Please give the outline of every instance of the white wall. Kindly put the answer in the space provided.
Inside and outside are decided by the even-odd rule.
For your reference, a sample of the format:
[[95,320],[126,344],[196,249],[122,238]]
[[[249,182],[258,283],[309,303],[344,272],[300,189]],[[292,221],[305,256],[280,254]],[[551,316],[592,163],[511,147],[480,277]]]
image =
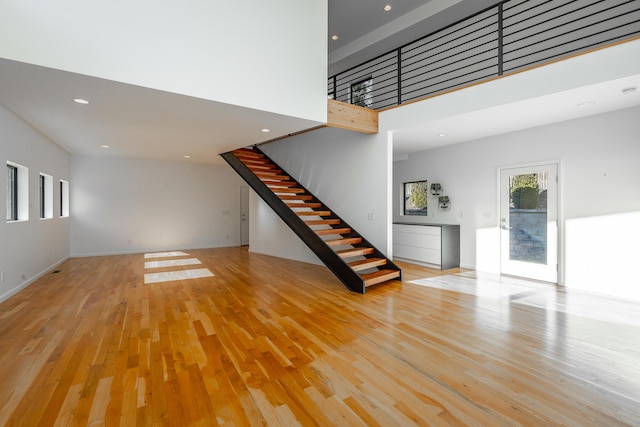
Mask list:
[[557,160],[561,161],[560,180],[561,234],[564,244],[561,260],[564,274],[560,279],[568,287],[633,298],[640,299],[640,279],[635,272],[635,264],[640,257],[640,142],[640,108],[632,108],[483,139],[413,154],[406,160],[394,162],[394,219],[400,219],[402,182],[423,179],[441,183],[446,195],[450,196],[452,208],[449,212],[436,211],[438,217],[427,220],[461,225],[461,264],[466,267],[496,273],[500,272],[497,185],[497,169],[501,167]]
[[[387,223],[390,219],[387,203],[391,172],[389,145],[384,134],[368,135],[332,128],[325,128],[261,146],[262,150],[284,169],[382,252],[388,253]],[[256,197],[257,207],[252,207],[251,250],[308,262],[318,262],[316,258],[264,203]],[[369,214],[373,214],[373,219],[369,220]]]
[[[60,179],[69,180],[70,159],[68,154],[0,105],[0,163],[3,168],[0,177],[0,210],[4,218],[0,221],[0,272],[4,272],[4,280],[0,282],[0,301],[5,300],[69,257],[69,218],[59,218],[59,183]],[[7,195],[6,172],[6,161],[14,162],[28,168],[29,180],[29,220],[25,221],[7,223],[5,219]],[[39,219],[39,181],[38,177],[41,172],[53,176],[53,218],[43,220]]]
[[254,0],[219,2],[196,0],[181,2],[142,0],[133,2],[122,0],[104,1],[60,0],[52,2],[3,2],[0,17],[0,57],[126,83],[322,122],[326,122],[327,36],[327,0]]
[[249,251],[283,258],[315,264],[323,264],[320,260],[296,235],[278,216],[253,190],[250,190],[250,232]]
[[121,158],[73,156],[71,162],[71,256],[80,256],[143,252],[160,250],[206,248],[239,245],[240,205],[239,189],[241,185],[246,185],[228,165],[210,165]]

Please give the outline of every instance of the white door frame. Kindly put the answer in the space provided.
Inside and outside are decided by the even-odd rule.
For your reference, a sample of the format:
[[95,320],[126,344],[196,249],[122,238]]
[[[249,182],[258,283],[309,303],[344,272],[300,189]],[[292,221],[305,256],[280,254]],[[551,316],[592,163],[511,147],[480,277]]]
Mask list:
[[[547,165],[555,165],[557,177],[556,184],[556,212],[557,216],[556,221],[556,230],[557,236],[556,246],[557,270],[556,279],[551,283],[556,283],[560,286],[564,286],[564,232],[562,183],[562,160],[552,160],[501,166],[497,168],[497,225],[499,236],[499,248],[502,253],[502,237],[503,233],[501,221],[502,216],[501,205],[501,175],[504,170],[524,168],[539,167]],[[502,261],[503,257],[501,252],[500,257],[500,268],[501,274],[509,274],[502,272]]]

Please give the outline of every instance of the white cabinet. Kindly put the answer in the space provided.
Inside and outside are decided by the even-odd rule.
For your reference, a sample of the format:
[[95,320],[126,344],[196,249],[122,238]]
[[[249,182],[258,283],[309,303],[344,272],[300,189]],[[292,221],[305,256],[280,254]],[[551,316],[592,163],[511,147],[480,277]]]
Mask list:
[[396,223],[393,226],[393,251],[394,257],[410,261],[415,261],[432,265],[444,269],[459,267],[459,225],[435,224],[418,224]]

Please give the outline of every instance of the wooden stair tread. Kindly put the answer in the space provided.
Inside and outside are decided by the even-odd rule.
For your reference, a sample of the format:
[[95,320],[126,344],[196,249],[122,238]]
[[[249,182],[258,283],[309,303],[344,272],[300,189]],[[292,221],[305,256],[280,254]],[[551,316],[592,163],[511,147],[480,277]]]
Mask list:
[[335,252],[342,258],[347,258],[356,256],[372,254],[374,251],[374,249],[370,247],[356,247],[356,248],[340,250]]
[[325,211],[309,211],[295,212],[297,215],[302,216],[329,216],[331,213],[331,211],[323,210]]
[[367,258],[363,260],[354,261],[347,264],[355,271],[359,271],[375,267],[377,267],[388,264],[386,258]]
[[265,158],[264,154],[258,153],[252,150],[248,149],[238,149],[233,151],[233,153],[236,157],[255,158]]
[[330,228],[332,229],[313,230],[319,235],[338,235],[347,234],[351,232],[351,228]]
[[279,195],[278,197],[282,200],[302,200],[300,201],[312,200],[314,196],[308,195]]
[[336,225],[341,223],[341,219],[323,219],[319,220],[305,220],[305,222],[308,226],[321,225]]
[[296,182],[286,181],[271,181],[263,179],[262,180],[269,188],[284,187],[294,187],[298,185]]
[[400,277],[400,271],[387,269],[383,269],[371,273],[363,274],[361,276],[363,280],[366,287],[391,280]]
[[268,166],[273,165],[273,168],[277,166],[267,159],[252,158],[248,158],[238,157],[238,158],[244,165],[248,167],[251,166]]
[[261,163],[259,164],[245,164],[249,170],[253,172],[258,171],[269,171],[276,170],[278,166],[272,163]]
[[256,171],[252,171],[256,176],[261,177],[277,179],[284,180],[290,180],[290,177],[287,175],[282,175],[283,170],[272,169],[267,171],[262,170]]
[[297,208],[318,208],[322,207],[322,204],[318,202],[308,203],[303,203],[287,202],[286,205],[292,209]]
[[358,244],[362,242],[362,238],[360,237],[346,237],[348,238],[344,238],[329,240],[325,240],[325,243],[330,246],[352,245]]
[[300,188],[293,188],[279,187],[275,187],[271,190],[275,193],[304,193],[305,191],[304,189]]

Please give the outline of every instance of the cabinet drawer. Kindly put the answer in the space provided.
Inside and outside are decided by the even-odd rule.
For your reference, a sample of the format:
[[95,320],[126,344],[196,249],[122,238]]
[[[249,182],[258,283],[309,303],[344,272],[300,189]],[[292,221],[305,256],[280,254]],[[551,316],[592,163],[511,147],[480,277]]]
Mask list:
[[436,250],[440,250],[441,246],[441,237],[438,235],[433,235],[419,234],[407,232],[394,232],[393,237],[393,243],[395,244],[411,246],[432,249]]
[[441,236],[441,227],[435,226],[423,226],[419,225],[399,224],[393,224],[393,231],[395,232],[408,233],[424,235],[428,235]]
[[441,254],[440,250],[424,248],[394,244],[393,249],[394,257],[403,258],[432,264],[441,265]]

